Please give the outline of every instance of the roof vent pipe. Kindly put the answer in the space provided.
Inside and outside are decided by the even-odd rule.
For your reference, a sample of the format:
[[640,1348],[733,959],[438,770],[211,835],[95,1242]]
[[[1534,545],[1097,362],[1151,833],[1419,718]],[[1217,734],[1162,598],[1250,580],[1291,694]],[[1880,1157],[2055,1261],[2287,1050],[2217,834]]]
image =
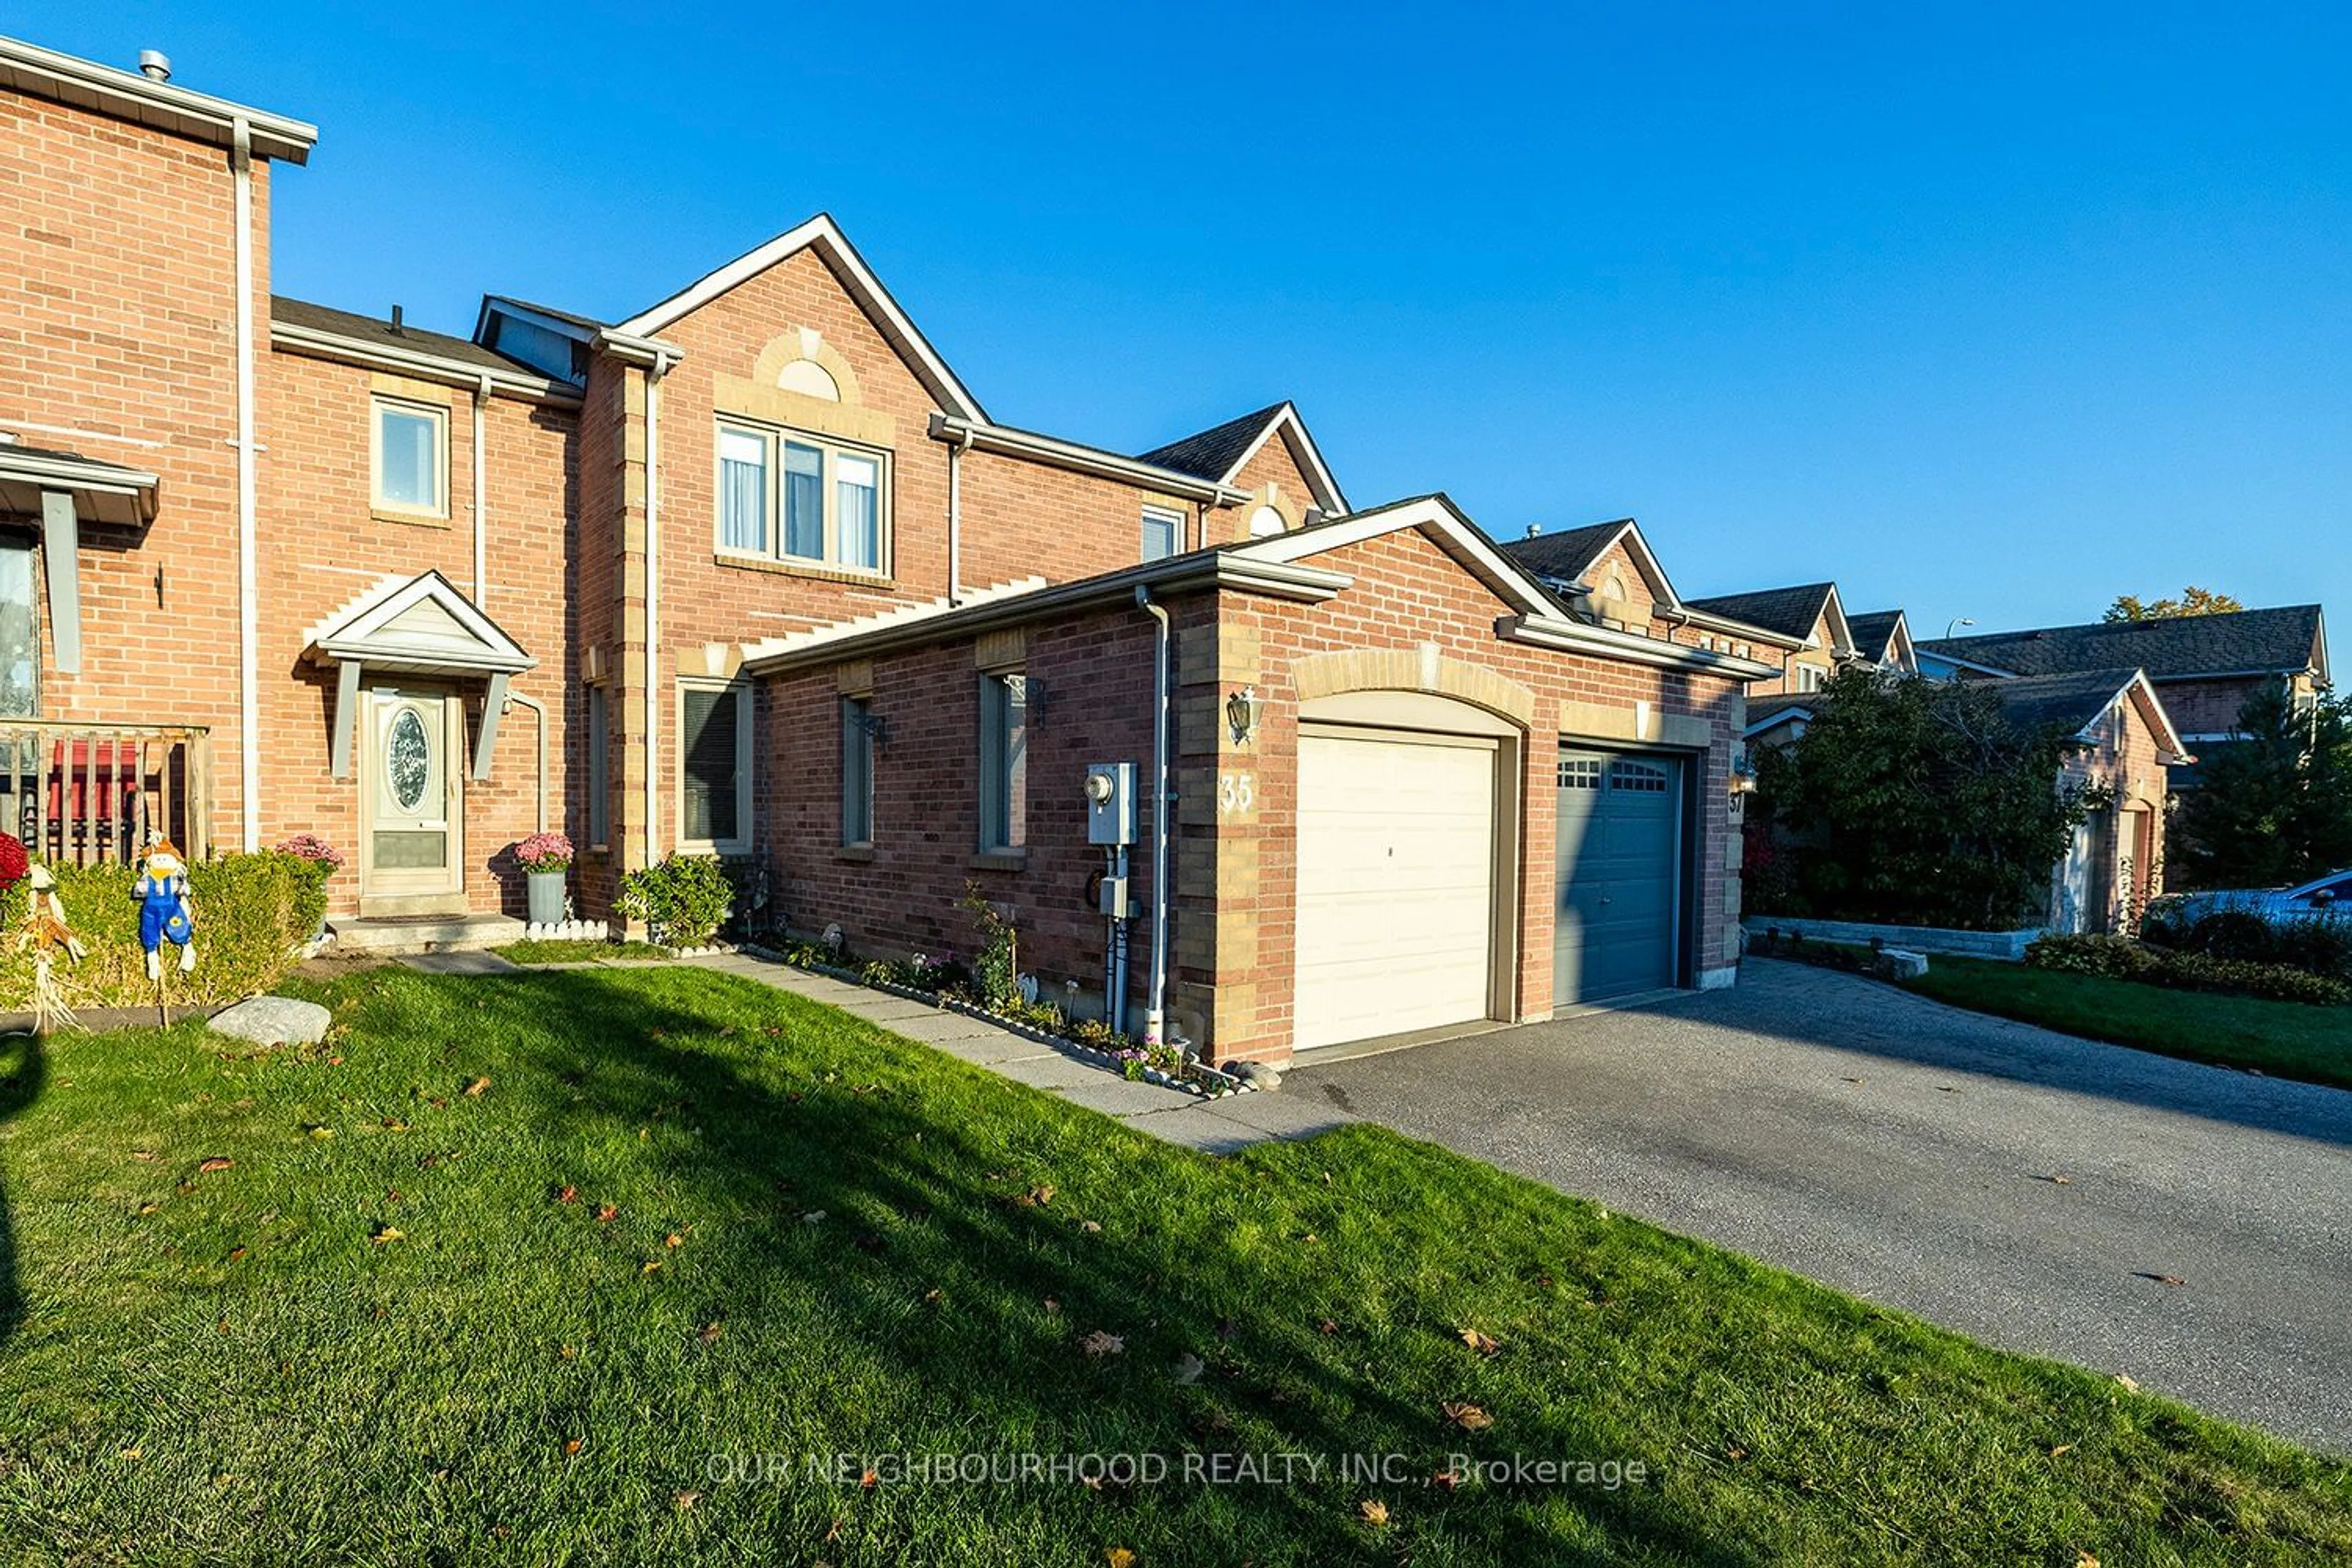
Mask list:
[[1542,525],[1538,523],[1531,523],[1527,526],[1525,536],[1529,539],[1539,537],[1542,531]]
[[396,303],[392,306],[390,319],[390,330],[395,335],[404,335],[403,306]]
[[139,58],[139,68],[142,74],[149,79],[160,83],[168,81],[172,74],[171,60],[163,51],[152,49],[142,49]]

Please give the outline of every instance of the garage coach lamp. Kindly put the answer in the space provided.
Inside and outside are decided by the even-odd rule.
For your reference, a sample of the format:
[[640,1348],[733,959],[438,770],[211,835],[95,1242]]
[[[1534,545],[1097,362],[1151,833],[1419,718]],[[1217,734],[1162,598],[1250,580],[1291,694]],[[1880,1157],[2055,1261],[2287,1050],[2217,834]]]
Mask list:
[[1234,691],[1228,698],[1225,704],[1226,718],[1235,745],[1245,744],[1254,737],[1264,703],[1253,687],[1245,687]]
[[1732,761],[1729,780],[1729,794],[1736,798],[1755,793],[1758,787],[1757,771],[1751,755],[1743,750]]

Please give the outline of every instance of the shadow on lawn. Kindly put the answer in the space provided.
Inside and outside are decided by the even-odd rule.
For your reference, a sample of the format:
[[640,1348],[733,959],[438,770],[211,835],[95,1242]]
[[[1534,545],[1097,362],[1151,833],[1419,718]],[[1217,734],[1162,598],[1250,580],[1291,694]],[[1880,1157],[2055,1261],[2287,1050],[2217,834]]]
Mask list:
[[[46,1086],[47,1072],[45,1047],[37,1035],[23,1033],[0,1036],[0,1122],[4,1122],[30,1106]],[[0,1344],[4,1344],[23,1322],[26,1308],[16,1259],[14,1227],[5,1184],[5,1173],[0,1173]]]
[[[1417,1467],[1404,1485],[1246,1487],[1221,1494],[1174,1479],[1140,1501],[1112,1492],[976,1489],[975,1510],[1023,1539],[1019,1516],[1032,1509],[1084,1533],[1087,1510],[1147,1509],[1168,1539],[1150,1558],[1232,1561],[1251,1543],[1284,1542],[1312,1562],[1390,1554],[1405,1538],[1368,1539],[1353,1510],[1365,1495],[1402,1502],[1452,1542],[1499,1561],[1619,1561],[1634,1543],[1662,1558],[1727,1568],[1752,1562],[1655,1482],[1618,1491],[1490,1489],[1448,1496],[1423,1486],[1447,1452],[1563,1458],[1630,1456],[1626,1432],[1580,1428],[1573,1415],[1513,1414],[1507,1443],[1452,1430],[1435,1407],[1439,1390],[1391,1388],[1377,1367],[1333,1352],[1317,1321],[1347,1309],[1314,1289],[1315,1249],[1213,1251],[1253,1197],[1185,1155],[1070,1107],[1045,1102],[1002,1144],[975,1139],[957,1110],[1003,1091],[950,1071],[898,1076],[832,1032],[858,1026],[828,1011],[737,982],[704,992],[679,972],[675,985],[625,986],[590,972],[483,983],[485,1001],[580,1094],[572,1113],[630,1131],[666,1117],[693,1131],[683,1154],[669,1142],[667,1174],[750,1235],[751,1255],[818,1300],[826,1318],[921,1387],[926,1432],[868,1431],[847,1411],[835,1428],[887,1453],[966,1431],[969,1440],[1062,1452],[1163,1452],[1175,1470],[1189,1451],[1411,1454]],[[1114,1178],[1163,1183],[1164,1222],[1082,1230],[1087,1188],[1098,1197],[1107,1163]],[[1609,1546],[1581,1553],[1538,1517],[1560,1495],[1605,1530]],[[844,1514],[921,1504],[848,1488],[817,1505]],[[1076,1342],[1097,1327],[1127,1336],[1125,1355],[1089,1361]],[[1178,1386],[1170,1363],[1189,1351],[1211,1368],[1197,1385]],[[555,1045],[550,1019],[593,1020],[594,1035]],[[1045,1205],[1021,1201],[1031,1184],[1060,1181],[1066,1195]],[[824,1396],[804,1390],[811,1409],[786,1426],[806,1432]],[[747,1300],[767,1295],[756,1279],[734,1279]],[[734,1037],[729,1050],[706,1048],[712,1033]],[[884,1512],[879,1529],[910,1522]]]

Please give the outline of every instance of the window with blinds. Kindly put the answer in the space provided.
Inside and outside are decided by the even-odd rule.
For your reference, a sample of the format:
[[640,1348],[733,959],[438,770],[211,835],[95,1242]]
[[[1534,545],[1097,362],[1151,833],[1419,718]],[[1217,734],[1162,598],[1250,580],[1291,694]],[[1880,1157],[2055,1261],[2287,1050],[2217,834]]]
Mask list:
[[680,691],[680,837],[686,844],[718,848],[740,848],[745,837],[746,790],[745,750],[748,712],[745,693],[741,689],[688,687]]

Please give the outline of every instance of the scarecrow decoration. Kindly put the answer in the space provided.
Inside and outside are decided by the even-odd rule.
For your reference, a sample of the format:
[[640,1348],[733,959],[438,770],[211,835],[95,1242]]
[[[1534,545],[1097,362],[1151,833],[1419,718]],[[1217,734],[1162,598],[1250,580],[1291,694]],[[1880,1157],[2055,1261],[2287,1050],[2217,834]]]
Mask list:
[[25,920],[13,939],[15,950],[31,955],[35,969],[34,1006],[36,1033],[47,1035],[60,1027],[81,1027],[66,1003],[64,990],[54,975],[54,961],[61,953],[72,963],[77,963],[86,955],[87,949],[70,929],[52,874],[46,866],[33,865],[28,873],[28,905]]
[[141,903],[140,937],[145,953],[146,974],[156,984],[159,1022],[169,1022],[165,1008],[165,973],[161,948],[168,942],[178,949],[177,967],[184,974],[194,969],[197,958],[193,943],[193,915],[184,858],[168,837],[158,837],[148,846],[132,893]]

